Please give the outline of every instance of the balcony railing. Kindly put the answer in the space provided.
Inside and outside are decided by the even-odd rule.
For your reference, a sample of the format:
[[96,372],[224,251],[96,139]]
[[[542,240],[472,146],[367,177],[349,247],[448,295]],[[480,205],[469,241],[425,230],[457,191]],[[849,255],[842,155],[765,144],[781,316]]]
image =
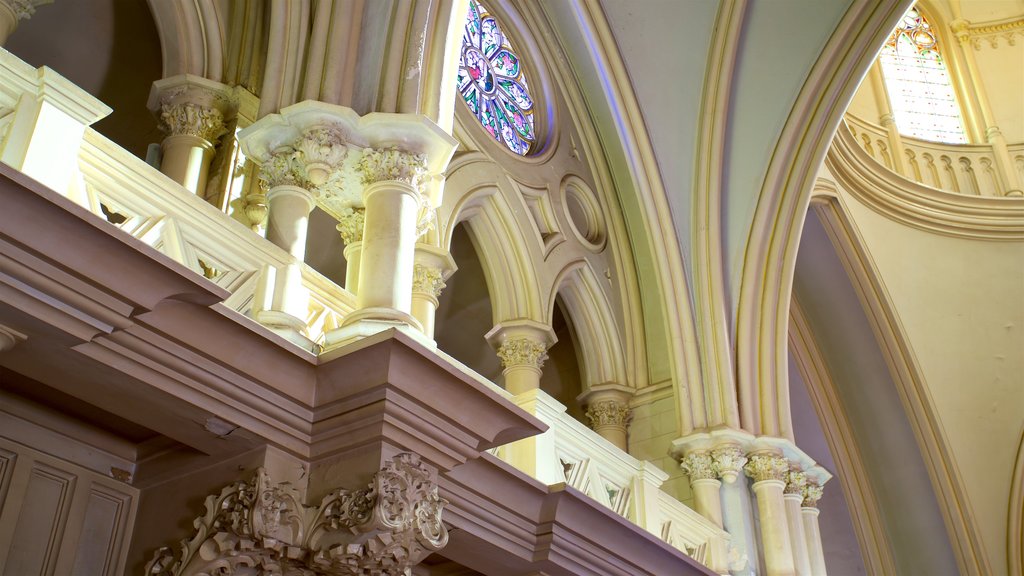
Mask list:
[[[51,70],[33,68],[0,48],[0,112],[4,161],[84,206],[94,214],[230,292],[223,305],[249,317],[270,269],[296,263],[301,265],[303,284],[310,294],[305,334],[313,343],[322,342],[325,333],[340,325],[342,319],[354,309],[355,296],[260,236],[251,229],[188,190],[87,126],[103,115],[105,106]],[[729,534],[659,488],[668,476],[651,463],[635,459],[565,413],[565,407],[538,390],[530,401],[544,408],[533,412],[550,426],[550,430],[533,441],[551,449],[538,453],[543,462],[535,462],[539,480],[570,485],[716,571],[724,574]],[[34,145],[44,162],[30,163],[27,159]],[[491,382],[486,383],[507,397],[511,396]],[[40,106],[51,106],[51,112],[40,112]],[[507,446],[497,452],[508,455]]]
[[[1013,176],[1001,172],[994,148],[988,145],[949,144],[932,142],[901,135],[898,142],[894,142],[885,128],[848,114],[845,117],[846,125],[860,146],[880,164],[906,178],[927,186],[952,193],[980,196],[1005,196],[1010,189],[1008,181]],[[1024,181],[1024,143],[1008,146],[1012,165],[1008,169],[1015,171],[1018,181]]]

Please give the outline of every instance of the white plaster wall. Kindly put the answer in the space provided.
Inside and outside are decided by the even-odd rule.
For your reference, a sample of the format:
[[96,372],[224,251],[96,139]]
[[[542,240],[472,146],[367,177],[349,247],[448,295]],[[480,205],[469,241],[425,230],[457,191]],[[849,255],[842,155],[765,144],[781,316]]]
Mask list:
[[894,223],[848,197],[849,210],[866,243],[885,288],[891,298],[926,381],[926,385],[949,443],[995,575],[1006,573],[1005,544],[1006,517],[1013,463],[1024,415],[1024,243],[968,240],[933,234]]

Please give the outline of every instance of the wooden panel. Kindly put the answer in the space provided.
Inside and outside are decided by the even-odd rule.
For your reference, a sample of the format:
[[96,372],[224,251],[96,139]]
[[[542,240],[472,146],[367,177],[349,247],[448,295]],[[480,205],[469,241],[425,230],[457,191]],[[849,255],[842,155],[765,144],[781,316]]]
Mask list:
[[125,526],[131,502],[131,496],[119,493],[95,483],[90,490],[85,517],[78,543],[72,574],[74,576],[114,576],[116,569],[124,538]]
[[76,476],[39,463],[31,472],[9,550],[4,572],[4,576],[48,576],[53,573],[75,482]]
[[13,473],[13,470],[17,460],[17,454],[13,452],[0,448],[0,509],[2,509],[6,501],[7,493]]

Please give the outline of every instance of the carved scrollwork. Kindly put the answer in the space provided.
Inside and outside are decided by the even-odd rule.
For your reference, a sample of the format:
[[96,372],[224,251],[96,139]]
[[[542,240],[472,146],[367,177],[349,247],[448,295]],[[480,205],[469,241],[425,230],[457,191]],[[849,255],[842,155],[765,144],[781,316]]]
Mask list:
[[746,474],[756,482],[769,480],[786,481],[789,473],[789,462],[783,457],[771,454],[754,454],[750,456],[744,468]]
[[261,468],[251,481],[234,483],[206,500],[206,514],[195,520],[196,534],[189,540],[183,541],[177,554],[166,547],[158,551],[145,569],[148,576],[220,576],[256,574],[270,576],[408,576],[416,563],[446,545],[449,536],[442,520],[443,507],[448,503],[438,496],[436,482],[415,454],[402,453],[386,463],[368,487],[352,491],[340,489],[331,492],[315,507],[302,506],[296,491],[286,483],[274,483]]
[[507,338],[499,347],[497,353],[504,368],[523,366],[528,366],[541,369],[547,357],[547,347],[541,342],[525,337]]
[[808,481],[804,488],[803,492],[804,498],[801,507],[816,508],[819,501],[823,494],[823,486],[812,481]]
[[365,218],[365,209],[360,207],[349,207],[339,216],[336,230],[340,233],[343,243],[347,246],[362,240]]
[[625,427],[630,419],[631,412],[627,405],[611,400],[601,400],[590,404],[587,408],[585,415],[590,421],[593,428],[608,426],[614,426]]
[[277,150],[260,166],[259,177],[261,183],[265,189],[269,190],[277,186],[288,185],[307,187],[304,170],[300,164],[298,151],[290,147],[284,147]]
[[418,189],[426,173],[426,154],[412,154],[395,148],[375,149],[369,148],[364,150],[359,165],[363,183],[367,185],[382,181],[395,181],[407,183]]
[[683,472],[688,475],[691,481],[707,479],[717,479],[718,474],[714,466],[714,461],[710,453],[703,451],[697,451],[686,455],[680,462],[680,466]]
[[214,107],[185,102],[165,103],[160,108],[160,127],[171,136],[186,135],[196,136],[214,144],[226,131],[224,119],[222,112]]
[[427,266],[418,263],[414,265],[413,280],[413,292],[429,294],[436,298],[440,296],[441,292],[446,286],[441,270],[433,267]]

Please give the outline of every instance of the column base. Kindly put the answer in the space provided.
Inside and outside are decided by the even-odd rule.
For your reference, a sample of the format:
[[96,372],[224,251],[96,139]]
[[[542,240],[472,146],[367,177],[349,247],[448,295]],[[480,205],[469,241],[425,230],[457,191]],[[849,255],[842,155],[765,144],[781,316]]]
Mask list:
[[307,327],[305,321],[285,312],[273,310],[262,310],[256,314],[256,321],[280,336],[304,349],[316,352],[317,344],[302,333]]
[[331,350],[390,329],[396,329],[413,338],[419,342],[431,348],[435,348],[436,344],[422,333],[419,323],[410,315],[403,319],[387,319],[369,315],[362,315],[361,313],[379,310],[386,310],[399,316],[403,313],[390,309],[368,309],[355,312],[347,317],[342,326],[325,333],[323,351]]
[[346,316],[342,323],[342,328],[352,325],[367,321],[385,322],[394,324],[399,323],[405,324],[422,332],[422,326],[420,322],[410,314],[396,309],[383,307],[370,307],[354,311]]

